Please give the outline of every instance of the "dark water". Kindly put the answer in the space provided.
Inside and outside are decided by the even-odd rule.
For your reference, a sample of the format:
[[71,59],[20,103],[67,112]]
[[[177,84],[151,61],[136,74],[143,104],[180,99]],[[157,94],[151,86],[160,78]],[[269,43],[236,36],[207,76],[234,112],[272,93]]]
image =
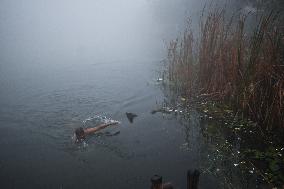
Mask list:
[[[167,21],[170,13],[184,11],[182,1],[172,8],[172,4],[159,6],[158,0],[154,5],[147,1],[137,4],[128,2],[123,4],[124,16],[119,13],[111,18],[103,18],[103,22],[114,21],[106,25],[98,22],[99,27],[105,27],[106,33],[99,31],[95,39],[89,39],[96,28],[88,28],[91,19],[81,23],[82,12],[76,12],[76,3],[72,2],[69,8],[62,2],[55,10],[51,8],[55,3],[49,4],[30,2],[25,5],[22,1],[14,4],[3,0],[1,12],[0,117],[0,188],[145,188],[149,188],[151,175],[160,174],[165,180],[172,181],[177,188],[186,188],[186,170],[201,169],[200,188],[248,188],[255,187],[255,175],[244,175],[232,165],[239,159],[217,160],[213,154],[216,150],[212,142],[207,142],[202,134],[202,128],[206,127],[206,123],[201,122],[199,113],[193,110],[187,115],[187,119],[181,119],[177,116],[158,113],[151,115],[151,111],[160,107],[166,98],[157,79],[160,75],[156,73],[162,65],[160,61],[164,58],[164,39],[172,35],[170,29],[175,32],[180,29],[176,23],[181,14],[173,14],[172,20]],[[109,132],[121,131],[117,136],[97,135],[88,139],[86,147],[74,145],[71,139],[74,129],[82,125],[84,120],[94,115],[104,115],[120,121],[121,125],[105,130]],[[126,33],[121,29],[113,33],[108,30],[116,30],[109,25],[116,23],[115,17],[120,15],[122,19],[129,17],[128,13],[139,15],[136,26],[132,26],[132,21],[127,22],[125,30],[133,28]],[[216,175],[211,172],[213,163],[217,171],[222,170],[225,174],[229,173],[230,180],[224,180],[224,175]],[[125,112],[132,112],[138,115],[132,124],[126,119]],[[82,9],[87,15],[93,16],[89,1]],[[83,31],[73,28],[72,21],[76,24],[82,24]],[[69,14],[62,13],[64,7],[69,10]],[[76,20],[66,22],[66,16]],[[68,28],[72,31],[64,32]],[[230,153],[224,156],[231,157]],[[155,10],[148,8],[154,6]],[[102,5],[107,10],[107,5]],[[169,15],[165,20],[164,15]],[[32,9],[29,4],[33,4]]]

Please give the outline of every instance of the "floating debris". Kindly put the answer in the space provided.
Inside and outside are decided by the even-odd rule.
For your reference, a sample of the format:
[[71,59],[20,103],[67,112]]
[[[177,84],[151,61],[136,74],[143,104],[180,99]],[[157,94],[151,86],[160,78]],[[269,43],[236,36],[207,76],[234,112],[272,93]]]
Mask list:
[[232,164],[236,167],[240,164]]
[[188,142],[184,143],[183,142],[182,146],[188,146]]
[[153,110],[151,112],[151,114],[154,114],[159,112],[165,114],[163,113],[167,114],[170,114],[175,110],[168,107],[163,107],[155,110]]
[[190,149],[189,147],[189,143],[185,142],[187,143],[183,143],[180,147],[181,150],[185,151],[189,151]]
[[83,148],[87,148],[88,146],[88,144],[84,141],[83,140],[82,146]]
[[157,82],[159,82],[163,81],[163,78],[157,78]]
[[138,116],[137,115],[133,113],[126,112],[126,115],[130,123],[133,123],[134,118]]

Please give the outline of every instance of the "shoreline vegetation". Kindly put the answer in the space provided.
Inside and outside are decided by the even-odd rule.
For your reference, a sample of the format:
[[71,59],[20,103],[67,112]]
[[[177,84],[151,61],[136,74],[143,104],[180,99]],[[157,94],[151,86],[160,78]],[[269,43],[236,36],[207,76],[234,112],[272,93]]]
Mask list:
[[283,32],[284,28],[280,13],[275,11],[261,11],[254,13],[244,13],[237,11],[231,15],[227,14],[224,8],[208,8],[204,7],[199,22],[198,36],[193,31],[189,22],[182,36],[170,42],[168,49],[168,54],[166,62],[166,67],[163,73],[163,79],[169,90],[181,98],[188,104],[196,103],[200,111],[219,117],[223,117],[224,121],[228,118],[224,115],[229,112],[233,112],[231,118],[238,119],[238,123],[229,124],[232,131],[245,132],[249,130],[256,131],[244,135],[250,141],[254,141],[255,145],[245,143],[242,152],[249,163],[254,166],[260,176],[273,187],[284,187],[284,150],[283,146],[284,126],[284,41]]

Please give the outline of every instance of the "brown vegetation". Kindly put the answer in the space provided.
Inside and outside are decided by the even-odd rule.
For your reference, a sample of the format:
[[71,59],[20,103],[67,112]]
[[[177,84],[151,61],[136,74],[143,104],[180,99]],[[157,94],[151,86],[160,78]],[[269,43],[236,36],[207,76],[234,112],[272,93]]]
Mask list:
[[[179,90],[185,96],[190,97],[194,94],[195,95],[205,94],[212,97],[216,100],[228,103],[237,111],[241,111],[246,116],[257,122],[262,130],[284,129],[284,64],[283,60],[284,48],[283,28],[278,20],[278,14],[274,12],[266,13],[259,17],[255,25],[246,27],[248,15],[237,14],[228,20],[224,9],[215,9],[210,11],[201,17],[199,35],[196,39],[188,26],[182,37],[171,42],[168,51],[168,59],[169,63],[168,71],[169,81],[174,84],[175,90]],[[198,94],[193,93],[198,90]]]

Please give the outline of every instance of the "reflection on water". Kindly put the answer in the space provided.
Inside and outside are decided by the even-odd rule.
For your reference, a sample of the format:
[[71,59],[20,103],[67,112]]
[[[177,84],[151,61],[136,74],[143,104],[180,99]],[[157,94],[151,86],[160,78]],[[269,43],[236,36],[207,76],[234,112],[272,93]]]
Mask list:
[[[232,132],[229,125],[234,123],[234,117],[231,111],[228,111],[228,116],[223,115],[216,118],[208,114],[208,110],[201,111],[197,102],[192,99],[190,101],[183,98],[183,92],[178,90],[172,90],[177,88],[169,85],[165,82],[161,85],[161,89],[164,93],[166,97],[160,105],[159,111],[154,111],[162,113],[166,119],[174,119],[178,121],[183,128],[184,143],[180,145],[180,150],[195,154],[198,158],[198,167],[201,172],[201,176],[214,176],[218,181],[220,188],[264,188],[268,187],[263,176],[247,158],[242,152],[247,149],[247,146],[251,145],[253,142],[248,145],[245,136],[238,132]],[[240,130],[237,126],[236,130]],[[201,104],[205,104],[202,101]]]

